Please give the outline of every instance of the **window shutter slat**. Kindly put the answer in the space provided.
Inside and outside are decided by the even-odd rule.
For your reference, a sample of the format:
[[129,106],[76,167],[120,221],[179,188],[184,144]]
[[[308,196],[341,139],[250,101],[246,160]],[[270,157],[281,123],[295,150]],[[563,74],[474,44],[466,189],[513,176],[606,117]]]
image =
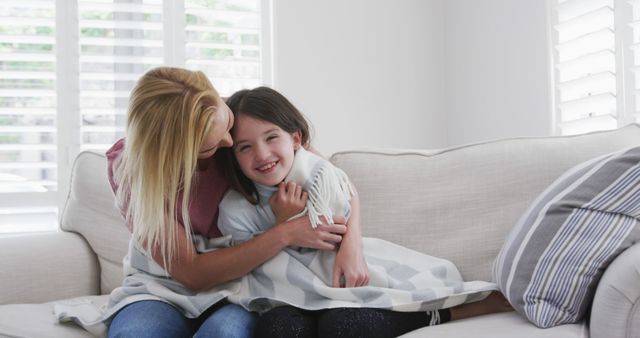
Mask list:
[[585,14],[606,6],[613,8],[613,0],[567,0],[558,5],[557,11],[558,13],[558,19],[560,22],[564,22],[573,18],[581,16]]
[[0,43],[17,43],[28,44],[51,45],[55,45],[55,38],[50,36],[45,36],[23,35],[0,35]]
[[563,135],[572,135],[586,133],[595,130],[611,130],[617,128],[617,119],[609,115],[601,116],[588,118],[560,124],[560,128]]
[[564,62],[556,64],[556,70],[559,72],[558,81],[563,82],[569,81],[595,73],[604,72],[610,72],[615,73],[616,66],[615,63],[615,52],[612,50],[606,50],[589,54]]
[[21,1],[17,1],[13,4],[11,4],[12,7],[20,9],[54,9],[55,5],[54,1],[48,0],[19,0]]
[[23,116],[28,115],[50,115],[54,116],[56,114],[56,110],[51,108],[21,108],[15,107],[17,108],[0,108],[0,115],[19,115]]
[[558,83],[558,88],[560,89],[561,101],[569,101],[581,98],[604,93],[610,93],[615,96],[616,90],[616,78],[614,73],[608,71],[586,76],[584,77],[565,82]]
[[592,11],[576,16],[556,25],[555,29],[558,31],[558,42],[561,44],[587,34],[596,32],[605,28],[614,29],[613,6],[606,5]]
[[140,56],[135,56],[127,55],[123,56],[117,55],[91,55],[87,56],[80,56],[80,62],[87,63],[102,63],[115,64],[119,63],[124,64],[138,64],[142,65],[147,64],[155,64],[160,65],[163,61],[162,57]]
[[0,20],[3,26],[17,26],[30,27],[28,26],[35,27],[54,27],[55,23],[55,19],[52,17],[22,17],[24,16],[16,17],[0,16]]
[[80,45],[103,46],[118,46],[141,47],[155,47],[159,48],[162,47],[162,40],[142,39],[132,39],[122,38],[117,40],[108,38],[90,38],[84,37],[80,39]]
[[57,164],[53,162],[2,162],[4,163],[0,163],[0,170],[3,169],[13,169],[32,168],[36,168],[40,169],[47,168],[54,168],[58,165]]
[[51,80],[55,80],[55,72],[50,72],[28,71],[6,71],[0,70],[0,78],[2,79],[25,80],[29,79],[30,80],[44,80],[42,79]]
[[589,54],[597,53],[608,50],[615,50],[615,33],[609,28],[605,28],[595,32],[591,32],[574,39],[558,45],[556,47],[559,54],[559,62],[569,61]]
[[52,143],[46,144],[45,143],[29,144],[25,143],[17,144],[2,143],[0,146],[0,151],[9,151],[32,150],[34,151],[55,150],[57,149],[56,145]]
[[37,54],[25,53],[21,53],[15,52],[17,53],[4,53],[0,54],[0,62],[5,61],[33,62],[55,62],[55,55],[42,53]]
[[615,116],[616,98],[614,94],[610,93],[601,93],[603,94],[594,95],[564,102],[559,105],[560,110],[562,114],[561,121],[564,122],[598,116],[607,115]]
[[134,3],[112,2],[98,2],[84,1],[79,4],[80,11],[99,11],[107,13],[119,12],[142,13],[162,13],[162,7],[157,4],[144,4]]

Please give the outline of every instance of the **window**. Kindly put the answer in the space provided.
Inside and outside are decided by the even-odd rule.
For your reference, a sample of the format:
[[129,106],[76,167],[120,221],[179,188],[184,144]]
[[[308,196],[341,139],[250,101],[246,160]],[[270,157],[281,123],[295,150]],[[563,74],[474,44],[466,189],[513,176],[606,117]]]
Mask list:
[[552,0],[552,30],[555,88],[556,133],[565,135],[581,133],[595,130],[612,129],[633,122],[640,122],[640,0]]
[[124,135],[128,95],[139,76],[149,69],[161,65],[176,66],[202,70],[209,76],[221,95],[227,96],[239,89],[253,87],[270,82],[268,34],[268,0],[21,0],[0,3],[0,233],[57,229],[57,213],[66,198],[73,158],[82,150],[104,151],[116,140]]

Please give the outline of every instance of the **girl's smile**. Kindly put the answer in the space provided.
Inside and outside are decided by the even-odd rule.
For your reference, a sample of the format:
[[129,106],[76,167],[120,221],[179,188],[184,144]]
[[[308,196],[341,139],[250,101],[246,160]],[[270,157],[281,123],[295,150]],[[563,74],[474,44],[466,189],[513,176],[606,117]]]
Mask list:
[[270,162],[264,165],[257,168],[256,169],[263,173],[270,173],[274,167],[278,164],[277,160],[276,162]]

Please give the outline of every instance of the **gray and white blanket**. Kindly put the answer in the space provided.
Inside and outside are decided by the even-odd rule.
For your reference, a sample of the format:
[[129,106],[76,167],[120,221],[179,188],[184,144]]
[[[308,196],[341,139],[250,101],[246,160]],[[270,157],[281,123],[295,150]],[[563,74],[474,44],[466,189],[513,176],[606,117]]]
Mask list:
[[[169,277],[166,271],[139,251],[134,244],[130,244],[130,252],[124,260],[125,274],[123,285],[112,292],[108,304],[99,308],[90,298],[81,298],[58,302],[54,307],[55,315],[59,322],[72,321],[98,336],[105,336],[108,322],[118,310],[131,303],[142,300],[158,300],[168,302],[180,309],[187,317],[196,318],[214,304],[226,298],[231,302],[239,304],[248,310],[261,312],[283,304],[289,304],[300,308],[312,310],[341,307],[367,307],[387,309],[398,311],[426,311],[451,307],[464,303],[483,299],[490,291],[498,289],[494,283],[480,281],[464,282],[454,264],[446,260],[426,255],[380,239],[364,238],[364,250],[370,273],[369,286],[353,288],[331,288],[332,267],[335,254],[327,251],[286,249],[246,276],[201,293],[193,293]],[[196,248],[201,252],[229,246],[229,236],[210,241],[196,235]]]

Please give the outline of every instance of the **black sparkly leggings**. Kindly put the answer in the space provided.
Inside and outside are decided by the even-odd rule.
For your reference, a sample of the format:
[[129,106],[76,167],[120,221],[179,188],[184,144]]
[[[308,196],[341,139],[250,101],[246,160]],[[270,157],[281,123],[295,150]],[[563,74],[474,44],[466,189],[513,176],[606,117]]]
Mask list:
[[[429,312],[396,312],[387,310],[368,308],[342,308],[314,311],[308,311],[289,306],[283,306],[271,310],[261,315],[258,320],[255,331],[255,337],[262,338],[279,337],[277,338],[290,337],[303,338],[344,337],[355,338],[395,337],[422,327],[430,325],[433,321]],[[438,310],[439,316],[437,323],[443,323],[450,320],[450,310]]]

